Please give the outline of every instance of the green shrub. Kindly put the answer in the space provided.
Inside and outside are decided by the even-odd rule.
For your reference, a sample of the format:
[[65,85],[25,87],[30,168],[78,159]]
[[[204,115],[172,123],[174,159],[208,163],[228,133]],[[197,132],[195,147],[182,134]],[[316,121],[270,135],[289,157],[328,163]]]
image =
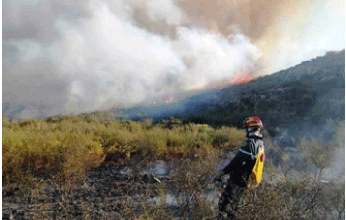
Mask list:
[[71,123],[62,122],[58,127],[56,124],[49,124],[42,120],[33,120],[21,128],[6,126],[3,127],[3,170],[4,181],[8,181],[33,176],[49,176],[60,175],[66,178],[81,178],[87,169],[100,165],[104,158],[102,145],[92,140],[92,136],[83,133],[81,129],[78,129],[78,124],[74,125]]
[[126,164],[135,156],[139,159],[149,162],[159,159],[195,157],[202,157],[210,152],[214,152],[214,148],[226,150],[240,143],[244,135],[239,129],[223,127],[219,129],[212,128],[207,125],[183,124],[179,120],[167,121],[154,125],[151,121],[137,122],[129,121],[123,122],[112,120],[100,120],[94,117],[83,116],[65,117],[45,120],[35,119],[20,122],[16,121],[10,122],[3,117],[3,174],[5,181],[24,178],[24,176],[36,176],[47,177],[57,175],[66,178],[82,179],[87,170],[106,162],[114,162],[120,164]]

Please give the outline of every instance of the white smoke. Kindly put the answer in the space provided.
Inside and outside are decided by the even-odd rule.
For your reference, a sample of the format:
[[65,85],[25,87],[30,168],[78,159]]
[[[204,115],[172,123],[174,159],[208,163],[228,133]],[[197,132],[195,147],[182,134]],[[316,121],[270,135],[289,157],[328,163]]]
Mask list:
[[167,22],[169,24],[180,25],[183,20],[184,15],[182,11],[170,0],[163,0],[159,1],[151,0],[147,2],[147,10],[149,18],[154,21],[158,21],[159,22],[163,20]]
[[[171,92],[183,91],[202,87],[216,80],[225,79],[232,79],[235,74],[247,69],[255,69],[257,60],[261,57],[261,53],[248,37],[237,31],[233,31],[233,36],[229,38],[190,22],[184,12],[172,1],[143,1],[139,0],[123,1],[90,1],[83,4],[78,1],[65,1],[64,4],[54,1],[37,0],[20,4],[16,1],[4,1],[4,8],[10,11],[4,13],[4,62],[3,75],[5,85],[3,97],[5,101],[29,101],[38,101],[48,104],[54,104],[56,108],[45,114],[62,113],[76,113],[99,110],[120,106],[126,106],[139,102],[150,96]],[[149,23],[161,25],[160,29],[174,30],[172,35],[153,31],[135,16],[142,13]],[[53,85],[55,81],[59,86],[59,92],[55,86],[46,87],[47,82]],[[35,80],[31,80],[31,85],[27,85],[28,79],[35,76]],[[15,81],[22,85],[14,87]]]
[[261,52],[250,41],[250,39],[240,33],[236,33],[230,40],[219,34],[209,32],[204,29],[196,29],[180,28],[178,31],[178,39],[174,42],[176,50],[180,57],[187,62],[188,68],[185,75],[186,80],[189,84],[187,88],[192,89],[206,86],[207,84],[216,80],[230,79],[245,68],[254,69],[256,62],[261,56]]
[[[260,74],[268,74],[291,67],[298,64],[303,61],[310,60],[318,56],[322,56],[329,51],[337,51],[345,49],[345,1],[341,0],[325,0],[321,1],[301,1],[301,6],[293,9],[285,9],[278,18],[275,24],[272,28],[268,28],[265,34],[255,42],[263,52],[264,50],[263,59],[264,67]],[[271,44],[268,42],[275,42],[275,44]]]

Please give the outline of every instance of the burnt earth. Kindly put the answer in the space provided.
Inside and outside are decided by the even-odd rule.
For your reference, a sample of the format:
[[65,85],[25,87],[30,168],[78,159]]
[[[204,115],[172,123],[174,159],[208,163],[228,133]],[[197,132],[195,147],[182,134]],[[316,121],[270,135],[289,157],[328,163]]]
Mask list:
[[158,181],[153,175],[139,173],[138,167],[134,167],[131,173],[123,173],[125,166],[108,165],[90,171],[84,181],[72,183],[66,182],[60,182],[56,180],[36,180],[25,186],[14,187],[4,185],[2,194],[3,198],[3,219],[132,219],[143,211],[142,207],[145,202],[144,198],[149,199],[157,196],[157,190],[158,186],[167,180],[162,179]]

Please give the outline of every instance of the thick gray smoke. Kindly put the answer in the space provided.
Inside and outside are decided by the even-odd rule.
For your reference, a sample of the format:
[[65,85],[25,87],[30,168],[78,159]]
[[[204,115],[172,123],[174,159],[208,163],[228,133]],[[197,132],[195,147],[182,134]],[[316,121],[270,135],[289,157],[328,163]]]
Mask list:
[[[61,3],[57,1],[38,1],[21,2],[11,1],[4,2],[3,46],[4,50],[3,82],[4,86],[3,101],[40,101],[60,108],[55,113],[74,113],[104,109],[116,106],[124,106],[144,100],[148,96],[203,87],[216,80],[230,79],[240,71],[254,69],[256,61],[260,58],[261,52],[252,44],[250,39],[237,30],[231,38],[227,38],[217,32],[213,32],[201,26],[184,24],[188,20],[182,10],[171,1],[91,1],[87,2],[65,1]],[[161,31],[172,29],[175,36],[151,31],[150,26],[136,21],[141,13],[146,16],[146,22],[162,22]]]
[[[259,1],[245,1],[245,5],[229,4],[225,1],[218,1],[223,8],[207,7],[211,2],[201,1],[204,10],[196,10],[195,1],[162,0],[118,0],[114,1],[106,0],[73,1],[37,0],[33,1],[4,0],[3,5],[3,102],[22,103],[27,106],[31,103],[50,107],[36,111],[26,111],[22,118],[44,115],[66,114],[108,109],[106,108],[128,106],[142,101],[146,98],[170,92],[177,92],[204,87],[216,81],[228,80],[232,81],[237,74],[256,76],[265,67],[264,63],[280,65],[268,58],[284,53],[272,54],[277,52],[276,45],[271,42],[283,42],[273,38],[273,34],[268,34],[268,28],[273,28],[277,20],[275,11],[265,12],[274,20],[265,25],[268,18],[258,11],[248,10],[252,3],[259,6]],[[292,48],[292,39],[287,35],[285,48]],[[283,4],[275,4],[276,11]],[[289,6],[296,5],[294,0]],[[253,24],[255,17],[258,25]],[[280,60],[288,56],[279,56]],[[219,9],[223,13],[215,13]],[[252,31],[251,27],[259,27]],[[291,29],[287,33],[295,30]]]

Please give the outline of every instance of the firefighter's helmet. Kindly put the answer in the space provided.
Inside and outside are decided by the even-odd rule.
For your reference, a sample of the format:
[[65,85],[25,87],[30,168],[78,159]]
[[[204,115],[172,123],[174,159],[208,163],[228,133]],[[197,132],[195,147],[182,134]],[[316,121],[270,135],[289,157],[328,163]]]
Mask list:
[[243,127],[246,128],[258,129],[257,128],[263,129],[263,124],[261,120],[256,116],[253,116],[246,118],[243,123]]

